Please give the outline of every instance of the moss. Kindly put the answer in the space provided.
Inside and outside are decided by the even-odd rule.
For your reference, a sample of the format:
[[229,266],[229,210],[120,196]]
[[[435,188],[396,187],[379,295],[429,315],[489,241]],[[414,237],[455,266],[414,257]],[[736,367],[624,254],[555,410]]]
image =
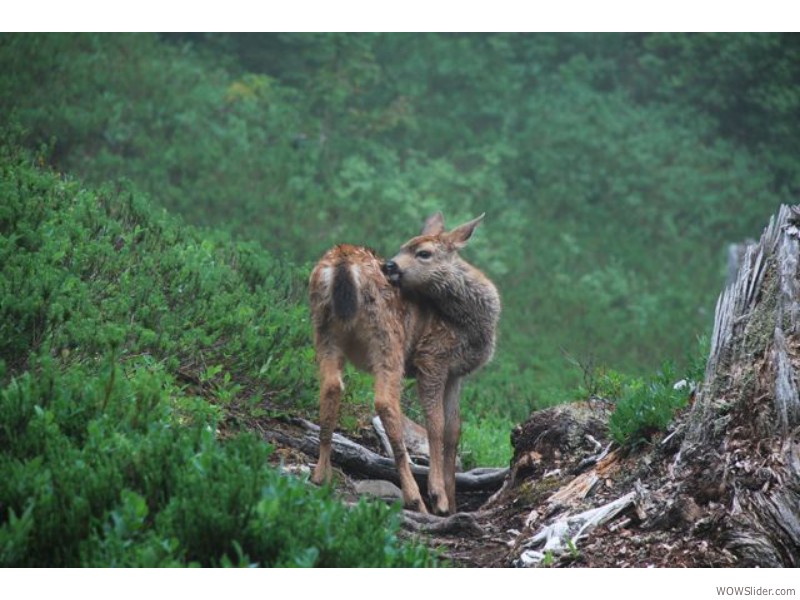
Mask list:
[[557,477],[548,477],[548,478],[537,480],[529,480],[520,485],[518,489],[517,496],[518,500],[527,505],[537,505],[541,503],[564,483],[563,478]]
[[745,355],[736,358],[746,358],[751,359],[764,354],[774,334],[775,323],[775,315],[778,304],[779,294],[778,280],[775,274],[776,267],[774,258],[770,258],[767,264],[765,274],[761,285],[760,296],[746,324],[742,333],[740,346]]

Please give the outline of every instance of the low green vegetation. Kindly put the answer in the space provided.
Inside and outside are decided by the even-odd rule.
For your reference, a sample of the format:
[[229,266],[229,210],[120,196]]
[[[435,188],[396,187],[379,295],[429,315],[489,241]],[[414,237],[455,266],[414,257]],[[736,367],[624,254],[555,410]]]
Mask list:
[[[428,548],[398,541],[399,511],[382,505],[362,503],[349,510],[329,493],[268,467],[269,447],[252,434],[240,432],[228,409],[253,416],[273,404],[295,399],[302,408],[313,393],[314,372],[304,309],[293,291],[298,287],[295,270],[257,248],[183,226],[152,207],[142,195],[117,185],[95,190],[36,166],[31,154],[6,144],[0,151],[0,293],[0,449],[0,566],[430,566],[438,561]],[[219,429],[224,422],[228,439],[220,442]]]
[[4,514],[0,523],[0,566],[93,566],[142,567],[194,565],[209,566],[432,566],[437,560],[424,546],[398,542],[399,510],[379,503],[362,502],[351,509],[333,498],[329,490],[312,487],[265,465],[270,449],[251,434],[241,434],[221,444],[216,436],[217,410],[202,399],[187,397],[161,364],[141,359],[118,365],[111,356],[100,359],[101,367],[75,366],[63,372],[51,359],[37,361],[26,374],[11,381],[0,393],[2,455],[0,459],[0,491]]
[[512,454],[512,450],[510,438],[515,422],[508,418],[489,415],[478,422],[471,420],[465,421],[462,426],[461,445],[462,467],[466,470],[481,466],[505,466],[509,464]]
[[600,368],[590,376],[591,382],[586,390],[586,395],[602,397],[615,403],[614,411],[609,420],[609,431],[614,441],[623,446],[633,447],[648,442],[653,434],[664,432],[673,420],[677,412],[687,407],[691,395],[702,381],[708,349],[708,338],[700,337],[696,351],[687,358],[685,369],[679,373],[671,362],[665,362],[656,374],[644,377],[633,377],[616,371]]
[[113,351],[122,359],[142,355],[166,363],[171,370],[221,386],[234,374],[238,382],[268,382],[273,394],[310,404],[313,397],[308,387],[315,374],[312,355],[302,283],[297,270],[249,243],[231,243],[227,236],[180,226],[177,221],[151,206],[149,201],[127,184],[106,185],[96,190],[86,189],[81,183],[32,166],[32,158],[15,146],[4,146],[1,151],[0,263],[2,267],[0,318],[0,357],[16,371],[25,369],[30,354],[47,353],[61,357],[66,364]]
[[613,384],[617,389],[615,397],[616,405],[609,421],[609,430],[614,440],[621,445],[635,445],[647,441],[653,433],[664,431],[672,421],[676,412],[687,406],[690,390],[688,381],[682,386],[674,387],[677,381],[674,370],[668,363],[655,376],[648,378],[619,379]]

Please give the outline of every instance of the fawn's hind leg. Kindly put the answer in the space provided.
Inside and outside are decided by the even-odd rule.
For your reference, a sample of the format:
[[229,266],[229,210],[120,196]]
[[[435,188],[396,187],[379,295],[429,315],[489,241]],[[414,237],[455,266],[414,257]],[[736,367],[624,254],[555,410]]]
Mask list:
[[403,436],[403,420],[400,401],[403,371],[399,366],[391,370],[382,370],[375,373],[375,407],[384,427],[392,449],[397,470],[399,474],[404,503],[406,508],[423,513],[427,513],[419,488],[409,466],[409,459]]
[[320,445],[319,458],[311,479],[315,484],[329,483],[332,477],[331,454],[332,435],[337,425],[340,402],[344,386],[341,376],[344,364],[343,356],[335,355],[320,358],[319,363],[320,387]]

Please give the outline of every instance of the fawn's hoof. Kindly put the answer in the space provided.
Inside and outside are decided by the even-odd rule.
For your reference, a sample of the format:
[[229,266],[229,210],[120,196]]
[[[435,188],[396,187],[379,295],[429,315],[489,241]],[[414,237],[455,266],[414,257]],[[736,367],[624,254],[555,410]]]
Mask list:
[[328,484],[332,481],[332,470],[320,469],[315,469],[310,477],[310,481],[314,484],[320,486]]
[[446,516],[452,513],[445,495],[441,495],[430,493],[429,494],[433,514],[440,516]]
[[408,510],[424,514],[428,514],[427,508],[421,498],[416,498],[416,499],[409,501],[404,502],[404,507]]

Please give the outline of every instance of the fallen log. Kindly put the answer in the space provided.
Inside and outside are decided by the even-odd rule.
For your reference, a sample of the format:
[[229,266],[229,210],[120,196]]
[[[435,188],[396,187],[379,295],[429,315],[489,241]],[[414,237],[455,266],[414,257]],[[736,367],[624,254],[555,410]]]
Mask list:
[[[416,464],[429,465],[430,459],[430,453],[427,435],[425,428],[412,421],[403,414],[403,438],[409,456],[412,462]],[[380,440],[385,453],[389,458],[393,458],[393,451],[387,434],[380,417],[376,415],[372,420],[373,427]]]
[[[471,537],[483,536],[485,532],[472,513],[461,512],[446,516],[440,516],[408,510],[403,510],[401,528],[414,533],[420,533],[429,535]],[[346,504],[352,507],[356,504],[351,502]]]
[[[355,478],[374,479],[384,479],[399,485],[399,479],[393,459],[382,456],[335,432],[332,443],[332,461],[349,475]],[[301,436],[296,437],[277,430],[269,431],[264,434],[267,441],[294,448],[312,457],[318,457],[319,447],[318,426],[302,418],[291,421],[306,430]],[[461,491],[493,491],[500,488],[509,470],[508,468],[481,468],[470,471],[456,473],[456,488]],[[429,470],[427,466],[416,465],[412,463],[411,470],[419,485],[426,486]]]

